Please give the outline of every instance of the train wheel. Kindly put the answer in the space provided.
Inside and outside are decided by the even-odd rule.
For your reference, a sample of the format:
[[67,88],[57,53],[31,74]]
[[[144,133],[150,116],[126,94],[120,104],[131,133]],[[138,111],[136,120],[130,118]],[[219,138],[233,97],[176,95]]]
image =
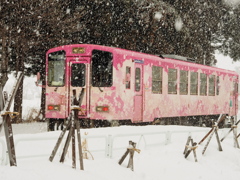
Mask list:
[[49,118],[48,121],[48,131],[54,131],[55,129],[56,119],[52,118]]
[[63,130],[64,123],[64,119],[56,119],[57,129],[58,130]]
[[119,125],[119,121],[117,120],[111,120],[110,122],[110,126],[113,127],[118,127]]

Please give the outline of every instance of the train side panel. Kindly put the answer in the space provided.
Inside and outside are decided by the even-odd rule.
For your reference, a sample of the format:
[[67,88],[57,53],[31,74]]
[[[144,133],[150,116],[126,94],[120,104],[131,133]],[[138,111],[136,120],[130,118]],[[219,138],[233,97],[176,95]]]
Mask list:
[[[156,56],[144,54],[116,48],[111,48],[102,46],[90,45],[73,45],[73,47],[85,47],[85,54],[71,54],[72,46],[67,46],[54,49],[56,50],[66,50],[67,58],[66,56],[65,85],[61,87],[49,87],[47,84],[46,93],[46,118],[57,118],[64,119],[68,117],[70,113],[72,92],[75,88],[78,96],[83,89],[85,89],[85,93],[81,108],[83,109],[79,114],[79,118],[94,120],[130,120],[135,123],[140,122],[150,122],[157,118],[161,118],[187,116],[212,115],[225,114],[232,116],[236,115],[238,106],[237,101],[238,95],[237,91],[238,79],[238,75],[234,72],[192,63],[177,60],[168,58],[164,59]],[[92,52],[94,49],[111,52],[113,56],[112,83],[109,87],[103,87],[93,86],[91,76],[93,72],[92,63]],[[86,81],[83,87],[71,87],[71,65],[74,64],[85,64],[86,68]],[[153,68],[160,69],[161,75],[161,80],[158,85],[162,87],[160,92],[155,91],[153,87],[154,80],[153,75]],[[180,94],[181,88],[181,80],[180,76],[182,71],[187,72],[187,84],[185,84],[188,92],[184,94]],[[197,94],[191,94],[191,72],[197,73]],[[200,95],[201,85],[201,81],[200,74],[206,74],[207,79],[206,86],[206,95]],[[214,75],[214,95],[209,95],[209,80]],[[174,81],[169,82],[171,71],[177,74]],[[48,105],[53,105],[60,110],[48,109]],[[174,91],[170,93],[168,87],[173,88]]]
[[[144,121],[153,121],[154,118],[185,116],[212,115],[223,114],[227,114],[231,116],[236,115],[237,111],[237,97],[238,95],[237,90],[234,90],[233,85],[234,80],[236,85],[238,82],[237,75],[226,71],[210,67],[206,67],[201,65],[176,61],[176,63],[169,63],[163,62],[154,64],[163,68],[163,80],[162,88],[163,86],[162,94],[156,94],[152,93],[152,82],[151,67],[154,62],[151,63],[145,66],[145,77],[144,75],[145,90]],[[185,70],[189,72],[197,72],[198,74],[203,73],[207,74],[207,78],[211,75],[219,76],[219,84],[215,81],[215,95],[210,96],[208,91],[206,97],[199,94],[200,90],[200,86],[198,85],[198,95],[190,95],[190,83],[188,85],[188,93],[185,95],[179,95],[180,87],[179,88],[180,83],[179,72],[181,70]],[[177,69],[178,74],[178,78],[176,83],[177,87],[177,94],[168,94],[168,72],[169,68]],[[216,93],[217,86],[219,86],[219,94]],[[190,75],[188,76],[188,82],[190,82]],[[198,84],[201,83],[198,77]],[[207,91],[209,88],[207,86]]]

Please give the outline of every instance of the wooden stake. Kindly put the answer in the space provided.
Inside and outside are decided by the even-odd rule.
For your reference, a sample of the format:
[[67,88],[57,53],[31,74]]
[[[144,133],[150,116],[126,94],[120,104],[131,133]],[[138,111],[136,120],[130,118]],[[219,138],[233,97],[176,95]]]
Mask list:
[[60,159],[60,163],[61,161],[63,163],[65,159],[66,154],[70,143],[72,131],[73,131],[72,127],[70,127],[70,129],[65,143],[62,154]]
[[10,166],[17,166],[16,160],[15,149],[13,135],[11,121],[11,119],[9,115],[7,115],[3,117],[3,123],[5,134],[6,140],[8,151],[9,158],[10,162]]
[[68,129],[69,129],[71,125],[71,121],[69,120],[67,124],[61,133],[55,146],[53,150],[49,159],[51,162],[52,162],[60,145],[67,130]]
[[219,137],[218,132],[218,127],[216,127],[215,132],[216,137],[218,145],[218,147],[219,151],[223,151]]
[[233,130],[233,135],[235,146],[238,148],[240,148],[238,141],[237,132],[237,126],[235,126]]
[[[123,156],[121,158],[118,163],[119,163],[120,166],[122,163],[125,159],[129,153],[129,149],[127,149]],[[132,141],[129,141],[129,145],[133,144],[132,143]]]
[[135,150],[134,152],[134,150],[136,147],[136,143],[132,142],[131,146],[132,144],[132,148],[129,148],[130,157],[129,160],[127,167],[128,168],[129,168],[133,171],[134,171],[133,158]]
[[81,136],[80,129],[80,125],[78,117],[78,112],[79,112],[78,110],[74,110],[74,118],[75,118],[74,120],[76,125],[77,133],[78,145],[79,153],[80,165],[80,169],[83,170],[84,170],[83,160],[82,149]]
[[72,168],[76,169],[76,155],[75,140],[75,126],[74,128],[75,123],[76,122],[72,121],[72,131],[71,135],[72,141]]
[[0,127],[0,132],[3,126],[4,127],[5,135],[7,146],[10,163],[10,166],[17,166],[15,151],[15,150],[12,127],[11,122],[11,114],[17,114],[13,112],[9,112],[11,105],[18,89],[21,81],[23,77],[23,73],[21,72],[20,72],[17,77],[16,80],[9,97],[7,98],[5,93],[5,97],[2,92],[2,87],[0,90],[1,90],[0,95],[0,108],[2,109],[0,109],[3,113],[0,115],[3,117],[3,121],[1,126]]
[[218,147],[219,151],[222,151],[222,147],[220,142],[217,130],[218,130],[218,126],[216,125],[214,125],[213,128],[213,130],[209,137],[209,138],[202,152],[202,154],[204,154],[210,142],[213,135],[214,133],[216,136],[216,138],[218,143]]
[[191,138],[191,136],[189,136],[186,143],[183,154],[187,154],[186,153],[188,149],[187,145],[188,146],[189,145]]

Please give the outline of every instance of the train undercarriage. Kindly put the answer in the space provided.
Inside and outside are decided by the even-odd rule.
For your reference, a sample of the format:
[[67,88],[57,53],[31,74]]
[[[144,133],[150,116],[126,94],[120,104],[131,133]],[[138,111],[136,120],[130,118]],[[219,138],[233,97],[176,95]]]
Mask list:
[[[155,118],[154,121],[150,122],[142,122],[132,123],[131,120],[110,120],[112,121],[106,120],[101,120],[79,119],[81,128],[90,128],[109,127],[113,127],[125,125],[139,126],[148,125],[176,125],[189,126],[208,127],[212,127],[214,124],[218,119],[219,115],[207,115],[205,116],[187,116],[175,117],[159,118]],[[48,119],[48,130],[51,131],[58,130],[62,130],[67,120],[63,119],[56,119],[50,118],[52,119]],[[219,128],[221,128],[229,126],[234,123],[234,117],[232,116],[226,116],[226,119],[219,123]]]

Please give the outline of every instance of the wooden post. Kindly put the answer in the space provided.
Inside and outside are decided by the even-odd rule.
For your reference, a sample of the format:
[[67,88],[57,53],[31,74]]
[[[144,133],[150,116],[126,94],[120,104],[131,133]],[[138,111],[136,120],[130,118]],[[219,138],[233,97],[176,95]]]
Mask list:
[[[0,97],[1,105],[1,109],[0,109],[2,113],[1,116],[3,117],[3,121],[1,126],[0,127],[0,132],[3,126],[4,127],[5,135],[7,146],[10,163],[10,166],[17,166],[15,151],[15,150],[12,127],[11,122],[11,118],[14,117],[13,114],[17,114],[18,113],[10,112],[9,112],[11,105],[16,94],[17,90],[19,87],[20,81],[21,81],[23,77],[23,73],[21,72],[20,72],[17,77],[11,92],[9,97],[3,97],[3,93],[1,92],[0,93],[1,99]],[[2,91],[2,89],[0,90]]]

